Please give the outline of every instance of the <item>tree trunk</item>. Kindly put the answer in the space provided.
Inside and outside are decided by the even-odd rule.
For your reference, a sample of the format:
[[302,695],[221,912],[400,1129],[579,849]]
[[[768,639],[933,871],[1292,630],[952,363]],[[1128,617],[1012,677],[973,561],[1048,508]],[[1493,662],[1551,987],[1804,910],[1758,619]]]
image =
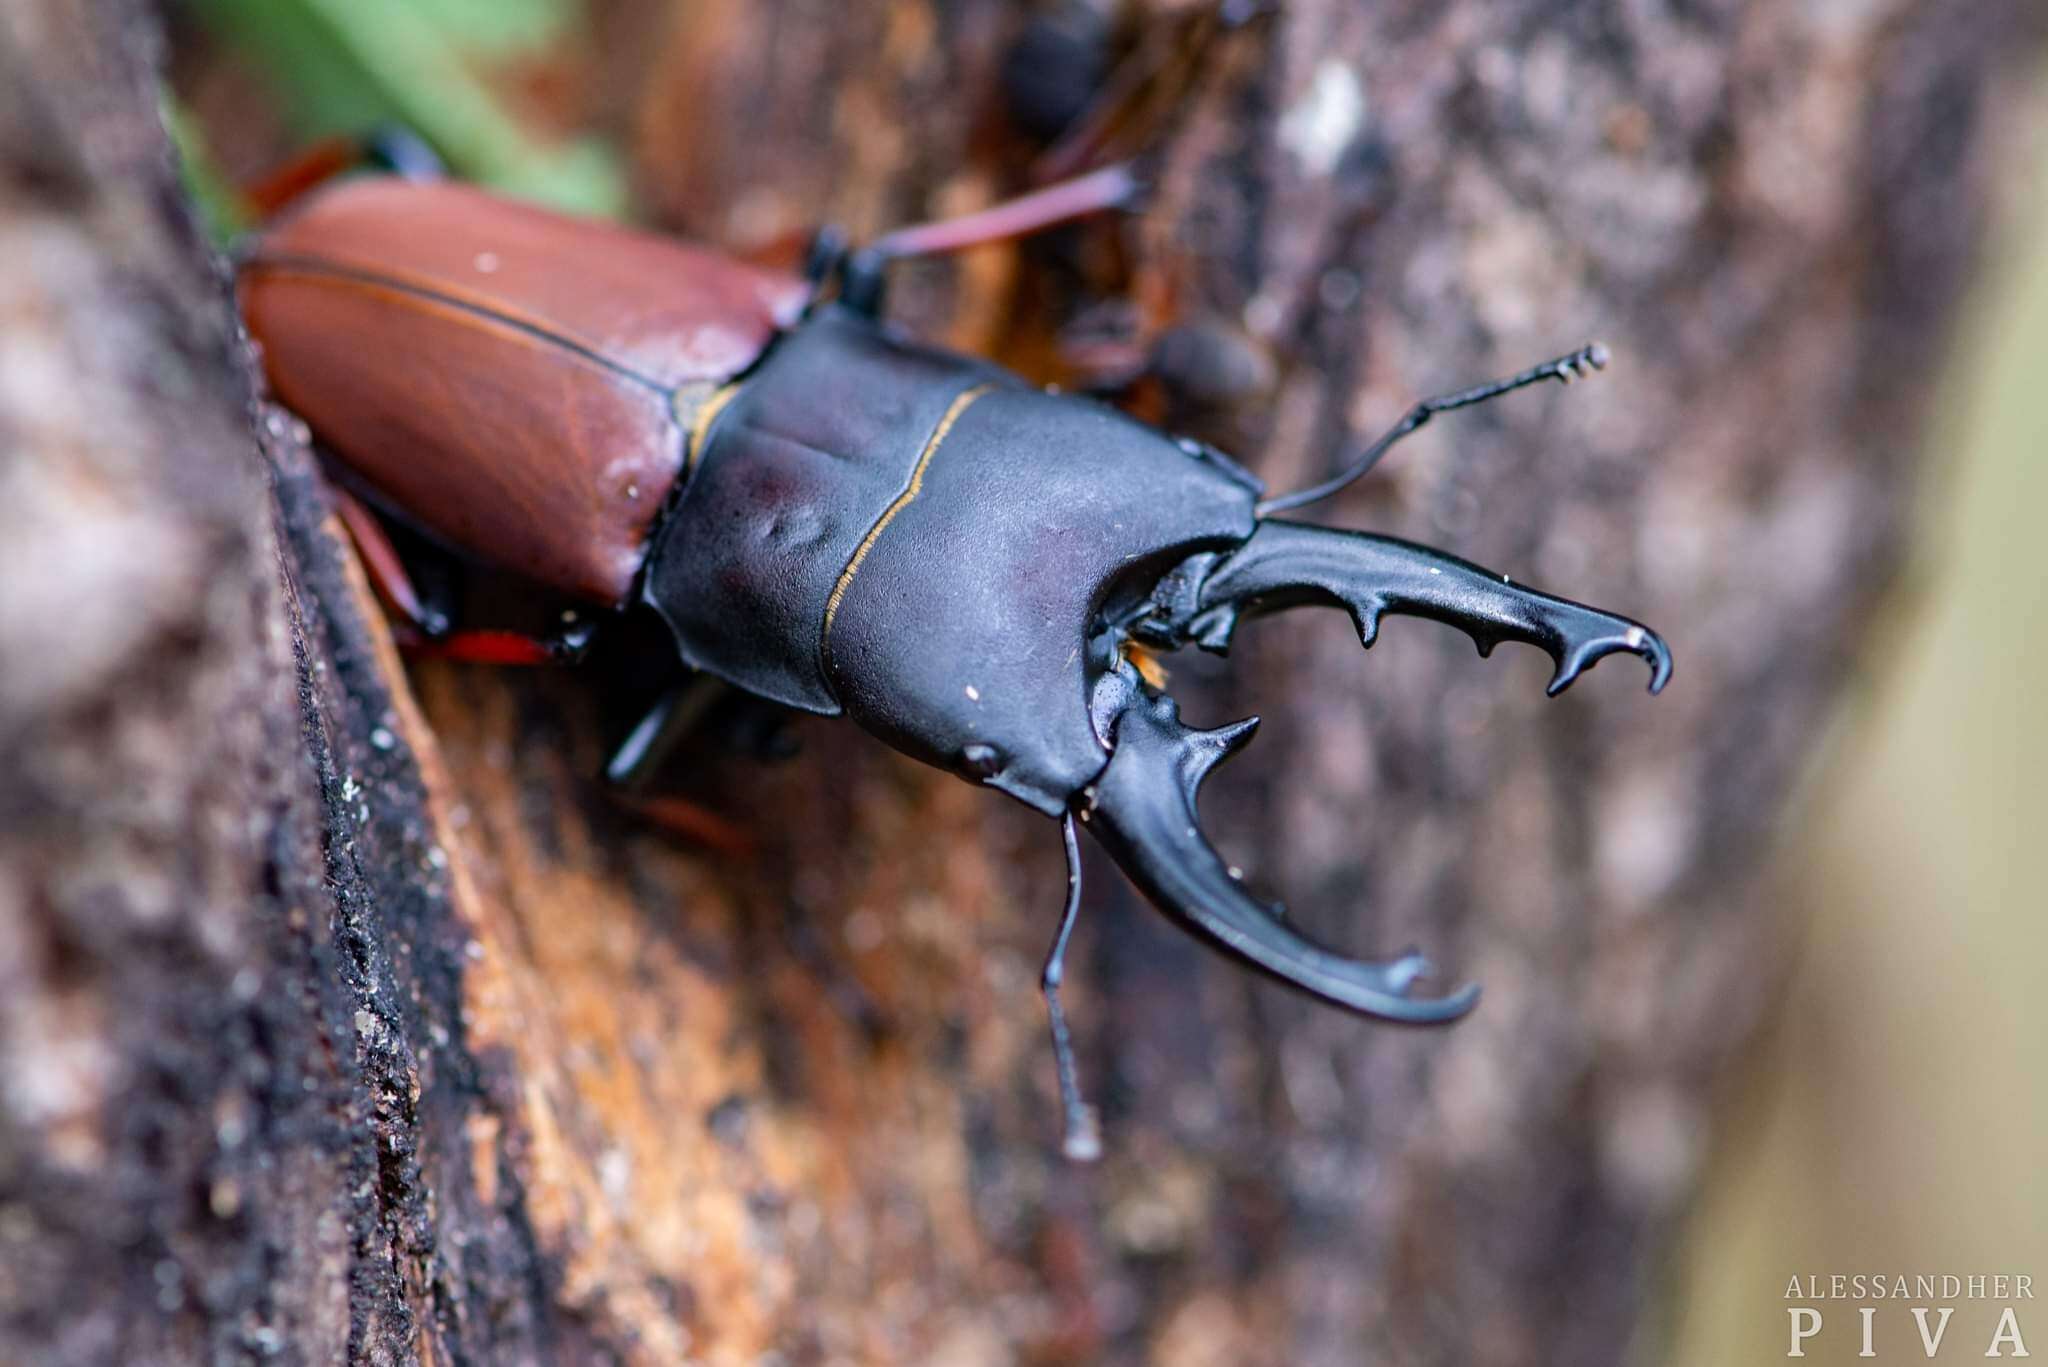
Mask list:
[[[1477,662],[1460,637],[1403,622],[1368,659],[1337,617],[1278,620],[1245,633],[1232,666],[1177,662],[1176,689],[1198,721],[1267,711],[1261,739],[1214,787],[1207,819],[1321,938],[1363,951],[1417,942],[1489,994],[1472,1019],[1444,1032],[1375,1028],[1247,978],[1154,918],[1106,865],[1092,862],[1069,999],[1107,1135],[1099,1167],[1062,1162],[1036,971],[1065,887],[1054,827],[833,723],[801,723],[804,754],[783,766],[693,753],[685,789],[754,832],[752,858],[696,849],[629,819],[591,781],[618,720],[576,675],[401,664],[333,519],[301,425],[258,401],[221,272],[186,223],[157,116],[155,21],[135,4],[16,0],[0,34],[0,1001],[0,1357],[8,1361],[1010,1361],[1603,1363],[1621,1360],[1707,1142],[1715,1081],[1771,995],[1784,923],[1758,896],[1759,862],[1901,551],[1927,393],[2001,165],[2003,121],[2043,25],[2024,3],[1639,7],[1298,1],[1208,43],[1156,136],[1155,195],[1139,221],[908,272],[897,311],[921,331],[1034,367],[1079,278],[1134,269],[1141,299],[1235,336],[1272,376],[1253,403],[1184,417],[1281,488],[1304,482],[1415,396],[1511,370],[1600,334],[1619,360],[1599,383],[1445,419],[1327,517],[1431,542],[1665,629],[1680,667],[1661,700],[1616,664],[1550,703],[1533,653]],[[1014,191],[1021,140],[999,117],[1000,59],[1024,20],[1010,5],[709,0],[603,8],[609,117],[631,122],[646,201],[679,228],[735,246],[829,216],[866,231]],[[1182,25],[1163,2],[1133,24]]]

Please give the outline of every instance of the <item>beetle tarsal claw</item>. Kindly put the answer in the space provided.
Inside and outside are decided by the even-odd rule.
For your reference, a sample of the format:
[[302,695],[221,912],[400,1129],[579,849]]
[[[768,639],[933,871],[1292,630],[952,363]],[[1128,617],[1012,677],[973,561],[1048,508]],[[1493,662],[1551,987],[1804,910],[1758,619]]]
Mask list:
[[1117,719],[1111,760],[1095,785],[1095,804],[1088,825],[1127,874],[1166,914],[1260,970],[1335,1005],[1388,1020],[1412,1023],[1442,1023],[1466,1014],[1478,999],[1478,988],[1470,986],[1445,999],[1411,999],[1405,994],[1430,968],[1427,960],[1413,951],[1385,963],[1348,959],[1311,942],[1287,926],[1279,908],[1265,905],[1247,893],[1199,830],[1196,811],[1198,789],[1210,769],[1249,740],[1256,718],[1207,732],[1184,726],[1170,697],[1139,691]]
[[1364,645],[1372,645],[1384,615],[1410,615],[1432,619],[1465,630],[1485,656],[1501,641],[1520,641],[1545,650],[1557,667],[1547,690],[1554,697],[1599,659],[1614,653],[1633,653],[1650,665],[1650,692],[1660,692],[1672,672],[1671,651],[1655,632],[1633,620],[1512,583],[1508,578],[1430,548],[1382,536],[1267,519],[1237,551],[1202,565],[1198,583],[1175,582],[1173,603],[1160,603],[1140,627],[1147,635],[1222,652],[1242,617],[1312,603],[1341,606],[1351,613]]

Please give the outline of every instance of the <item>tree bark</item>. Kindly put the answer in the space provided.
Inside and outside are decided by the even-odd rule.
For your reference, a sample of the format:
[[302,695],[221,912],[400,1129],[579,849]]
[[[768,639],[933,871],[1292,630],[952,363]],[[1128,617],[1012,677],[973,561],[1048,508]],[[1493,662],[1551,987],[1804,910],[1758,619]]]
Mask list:
[[[1042,372],[1052,325],[1105,270],[1238,337],[1272,378],[1252,402],[1186,420],[1286,488],[1410,401],[1603,337],[1619,358],[1609,379],[1448,419],[1326,516],[1433,543],[1663,628],[1680,666],[1661,700],[1616,664],[1548,703],[1533,654],[1480,662],[1451,634],[1399,624],[1368,658],[1336,617],[1277,620],[1246,632],[1231,666],[1176,662],[1175,688],[1198,721],[1268,712],[1260,741],[1213,786],[1207,820],[1322,939],[1368,951],[1418,942],[1488,999],[1450,1031],[1376,1029],[1248,979],[1165,925],[1092,860],[1069,997],[1108,1141],[1098,1168],[1062,1162],[1036,973],[1064,888],[1056,831],[1039,817],[894,756],[844,725],[802,722],[803,756],[771,768],[705,748],[682,783],[756,834],[752,859],[699,850],[630,820],[591,781],[618,722],[577,676],[401,664],[335,523],[302,425],[257,398],[222,273],[187,224],[156,112],[157,27],[137,4],[20,0],[0,31],[0,967],[0,1349],[5,1361],[1009,1361],[1605,1363],[1623,1359],[1709,1137],[1714,1086],[1771,996],[1785,919],[1759,897],[1759,863],[1899,559],[1925,408],[2043,24],[2026,4],[1888,0],[1857,7],[1292,4],[1210,44],[1160,133],[1153,200],[1136,222],[908,272],[898,313],[917,329]],[[868,231],[1013,191],[1024,145],[998,109],[1001,58],[1024,16],[1007,4],[706,2],[605,6],[598,113],[631,128],[646,202],[675,226],[736,247],[827,217]]]

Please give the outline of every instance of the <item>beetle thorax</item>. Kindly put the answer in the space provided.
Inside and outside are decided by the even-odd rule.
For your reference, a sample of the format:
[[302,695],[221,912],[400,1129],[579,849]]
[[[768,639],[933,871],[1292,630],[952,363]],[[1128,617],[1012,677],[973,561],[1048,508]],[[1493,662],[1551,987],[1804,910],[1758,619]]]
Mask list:
[[782,342],[719,415],[652,559],[646,595],[670,622],[687,662],[792,707],[847,714],[906,753],[1006,791],[1047,812],[1058,812],[1107,762],[1107,746],[1088,721],[1087,696],[1101,607],[1119,580],[1157,574],[1197,549],[1240,543],[1252,530],[1254,488],[1238,473],[1104,406],[1039,391],[989,364],[901,343],[847,311],[825,310]]

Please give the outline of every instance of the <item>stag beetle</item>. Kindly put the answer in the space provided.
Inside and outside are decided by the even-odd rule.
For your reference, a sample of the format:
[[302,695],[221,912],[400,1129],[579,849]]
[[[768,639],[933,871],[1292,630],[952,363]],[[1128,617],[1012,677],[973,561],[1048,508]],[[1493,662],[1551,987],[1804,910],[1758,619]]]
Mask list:
[[[1188,726],[1134,659],[1135,649],[1226,651],[1243,618],[1315,603],[1347,610],[1368,647],[1387,614],[1419,615],[1462,628],[1486,652],[1501,640],[1533,643],[1554,659],[1553,695],[1605,654],[1628,651],[1649,662],[1653,693],[1670,677],[1670,651],[1645,625],[1546,594],[1422,545],[1276,517],[1342,488],[1433,414],[1599,367],[1605,354],[1593,346],[1496,383],[1424,401],[1330,482],[1280,498],[1216,448],[1164,434],[1104,404],[1046,391],[987,361],[916,344],[879,321],[882,265],[895,256],[1004,235],[1119,200],[1129,189],[1099,173],[964,224],[897,233],[864,253],[829,245],[807,276],[775,274],[667,239],[555,215],[425,176],[348,178],[312,192],[241,256],[238,297],[275,392],[382,505],[469,555],[606,609],[649,606],[670,628],[677,663],[794,710],[849,717],[902,752],[1013,797],[1063,824],[1070,896],[1044,974],[1071,1154],[1095,1152],[1092,1114],[1080,1099],[1057,989],[1079,895],[1078,822],[1167,916],[1257,969],[1331,1004],[1392,1022],[1449,1022],[1473,1007],[1476,987],[1435,999],[1410,995],[1429,965],[1418,953],[1378,962],[1348,958],[1313,943],[1245,889],[1199,831],[1196,794],[1212,768],[1251,738],[1256,718],[1209,731]],[[610,776],[633,775],[669,721],[659,708],[625,743]]]

